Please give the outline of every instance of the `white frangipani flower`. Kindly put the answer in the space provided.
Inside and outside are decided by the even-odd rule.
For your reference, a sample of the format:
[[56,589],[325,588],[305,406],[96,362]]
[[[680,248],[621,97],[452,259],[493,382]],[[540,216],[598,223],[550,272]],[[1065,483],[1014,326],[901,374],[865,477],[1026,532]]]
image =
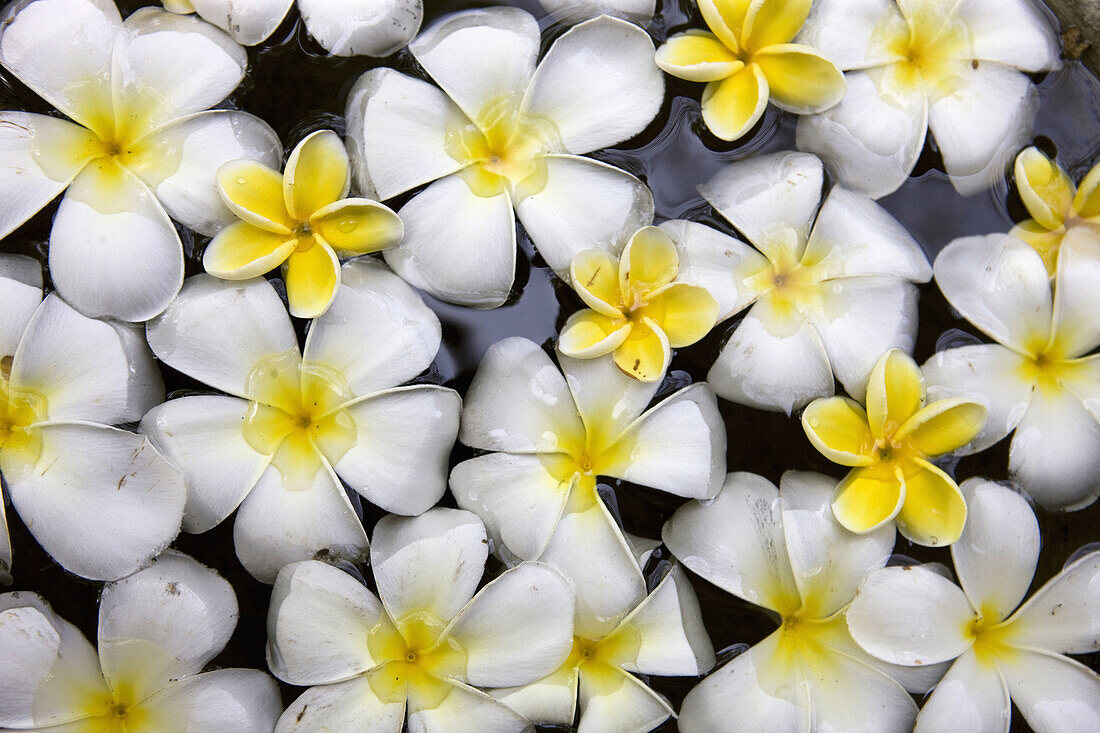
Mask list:
[[180,238],[169,216],[201,234],[211,235],[234,219],[218,195],[214,174],[223,162],[246,157],[276,166],[282,148],[274,132],[257,117],[233,110],[205,111],[231,94],[246,74],[246,52],[219,30],[198,20],[143,7],[123,22],[112,0],[33,0],[9,4],[0,24],[0,64],[73,121],[24,112],[0,112],[0,197],[6,202],[0,214],[0,236],[6,236],[65,190],[53,224],[49,244],[49,264],[53,283],[63,297],[84,314],[141,322],[161,312],[178,292],[184,277],[184,257]]
[[1059,43],[1049,21],[1033,0],[817,0],[798,40],[815,46],[846,72],[847,92],[841,103],[822,113],[799,118],[797,147],[820,154],[843,185],[877,199],[896,190],[908,177],[923,149],[928,130],[932,133],[950,179],[961,195],[973,195],[1001,177],[1017,151],[1029,141],[1039,98],[1026,73],[1047,71],[1059,67]]
[[646,24],[652,19],[656,9],[656,0],[538,0],[539,3],[553,19],[578,21],[592,18],[603,14],[621,18],[642,25]]
[[[331,54],[339,56],[386,56],[405,46],[419,30],[423,14],[423,0],[297,0],[298,9],[310,35]],[[274,33],[288,13],[295,0],[163,0],[164,7],[175,14],[197,13],[201,18],[225,31],[238,42],[247,46],[259,44]]]
[[1053,288],[1042,256],[1027,243],[1008,235],[998,234],[957,239],[942,251],[935,261],[936,282],[952,307],[997,343],[962,346],[937,353],[922,366],[930,396],[936,398],[978,396],[990,413],[984,428],[963,453],[981,451],[1014,432],[1009,454],[1009,475],[1046,509],[1079,509],[1093,503],[1100,494],[1100,353],[1100,308],[1096,307],[1100,284],[1100,241],[1086,226],[1068,230],[1059,246]]
[[663,98],[664,80],[654,61],[653,42],[643,29],[616,18],[600,17],[575,26],[556,40],[539,63],[540,33],[536,18],[518,8],[494,7],[454,13],[435,21],[408,48],[439,87],[386,67],[366,71],[352,91],[347,108],[347,137],[358,185],[363,195],[380,202],[429,183],[398,211],[406,226],[403,244],[384,253],[387,263],[408,282],[448,302],[492,308],[506,302],[513,282],[516,257],[516,215],[547,264],[566,280],[574,254],[595,247],[618,252],[633,233],[653,220],[653,199],[647,187],[632,174],[581,155],[624,141],[640,133],[657,114]]
[[[714,651],[703,624],[697,598],[680,566],[673,565],[651,593],[633,608],[614,629],[598,638],[575,636],[571,653],[558,670],[533,684],[519,687],[490,690],[491,694],[532,721],[549,724],[572,725],[576,716],[579,696],[580,712],[577,730],[583,733],[643,733],[654,729],[675,713],[669,703],[634,674],[665,676],[697,676],[710,670],[715,660]],[[592,628],[596,624],[574,621],[578,626]],[[577,586],[577,594],[584,594],[589,588]]]
[[261,582],[272,582],[283,564],[312,557],[321,549],[356,558],[366,551],[367,536],[341,481],[386,511],[416,515],[434,505],[445,491],[448,459],[457,432],[461,400],[453,390],[431,385],[397,386],[419,375],[432,362],[440,343],[440,322],[409,286],[373,260],[361,258],[343,264],[339,291],[325,316],[313,320],[302,351],[289,316],[273,286],[264,278],[227,283],[202,274],[188,279],[175,302],[146,328],[154,353],[168,365],[226,394],[189,396],[163,403],[142,419],[142,428],[189,479],[189,496],[182,527],[189,532],[206,532],[238,508],[234,532],[236,552],[245,568]]
[[[164,397],[162,381],[139,329],[84,317],[54,293],[43,300],[41,265],[21,255],[0,254],[0,474],[13,506],[36,539],[59,564],[74,574],[97,580],[113,580],[136,571],[163,550],[178,535],[186,494],[183,477],[164,460],[143,436],[109,426],[134,421]],[[0,496],[0,582],[10,582],[12,555],[3,501]]]
[[220,669],[203,673],[203,668],[225,647],[238,621],[238,606],[232,587],[214,571],[177,552],[169,551],[160,556],[153,565],[104,588],[99,605],[98,653],[74,625],[60,618],[38,594],[17,592],[0,595],[0,691],[0,726],[5,730],[32,730],[42,733],[174,733],[223,730],[238,733],[270,733],[282,709],[278,686],[265,672],[248,669]]
[[868,652],[894,665],[920,665],[955,660],[924,706],[915,725],[917,733],[937,733],[948,730],[1008,733],[1012,703],[1037,733],[1067,733],[1100,729],[1100,680],[1095,671],[1063,655],[1100,651],[1100,552],[1091,552],[1073,561],[1020,606],[1032,582],[1040,551],[1040,531],[1035,516],[1026,500],[1014,491],[983,479],[970,479],[962,484],[970,510],[967,526],[951,552],[961,588],[940,574],[921,566],[878,569],[866,578],[848,612],[848,626],[855,641]]
[[931,279],[931,267],[917,242],[884,209],[863,196],[834,185],[822,202],[823,166],[814,155],[790,152],[756,157],[728,165],[699,189],[702,194],[755,248],[701,224],[682,220],[665,222],[660,227],[673,239],[680,255],[680,280],[706,287],[719,302],[719,321],[752,306],[727,340],[707,380],[724,399],[759,408],[791,412],[814,399],[834,394],[834,374],[851,396],[862,400],[867,379],[880,355],[894,347],[911,352],[918,327],[916,284]]
[[865,733],[909,733],[918,709],[906,690],[925,691],[942,671],[935,667],[916,670],[885,664],[862,652],[848,633],[844,614],[865,574],[886,564],[894,544],[894,531],[888,527],[857,536],[836,523],[829,503],[837,482],[823,475],[790,471],[783,474],[780,491],[766,479],[751,473],[730,473],[722,490],[712,503],[691,502],[677,510],[664,527],[663,538],[670,551],[689,569],[729,592],[774,613],[781,625],[775,632],[707,677],[686,696],[680,712],[679,729],[682,733],[711,733],[722,730],[766,731],[773,733],[804,731],[845,731]]
[[282,714],[276,733],[367,730],[373,733],[400,733],[407,716],[409,730],[424,733],[504,733],[530,730],[529,721],[477,688],[530,684],[555,669],[570,655],[574,598],[567,581],[543,563],[525,562],[503,573],[476,593],[488,554],[488,539],[480,519],[464,511],[436,507],[417,517],[386,516],[376,525],[370,550],[378,597],[350,575],[319,561],[293,563],[281,570],[274,587],[268,621],[268,661],[275,675],[289,684],[312,685]]
[[578,594],[577,635],[600,639],[614,628],[628,610],[645,596],[645,587],[635,555],[597,491],[597,476],[609,476],[688,498],[706,499],[718,492],[725,470],[726,434],[712,390],[704,383],[683,388],[647,410],[660,384],[641,382],[626,375],[607,357],[580,361],[558,354],[561,371],[538,345],[521,337],[499,341],[486,352],[467,393],[458,440],[464,444],[490,453],[460,463],[451,471],[450,488],[459,506],[480,515],[504,559],[542,560],[554,566],[585,593]]

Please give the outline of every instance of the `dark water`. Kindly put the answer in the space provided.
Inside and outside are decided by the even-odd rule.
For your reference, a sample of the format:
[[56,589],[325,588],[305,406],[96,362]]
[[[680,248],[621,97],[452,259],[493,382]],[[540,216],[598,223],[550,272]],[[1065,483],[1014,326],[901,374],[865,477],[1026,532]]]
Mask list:
[[[658,220],[687,217],[733,233],[694,189],[728,162],[756,154],[793,148],[795,119],[770,107],[758,127],[735,146],[716,139],[704,127],[697,102],[702,86],[669,77],[665,103],[656,120],[638,138],[593,156],[636,173],[653,188]],[[359,73],[384,63],[410,73],[420,73],[406,52],[381,62],[365,58],[331,59],[306,35],[294,10],[268,42],[250,51],[251,73],[228,103],[258,115],[274,127],[288,151],[309,132],[329,127],[342,132],[345,99]],[[493,311],[473,311],[425,298],[442,320],[444,342],[432,370],[421,380],[444,384],[464,393],[483,353],[493,342],[515,334],[548,344],[568,315],[582,305],[573,292],[554,278],[521,232],[515,291],[509,304]],[[910,180],[898,191],[880,202],[919,239],[930,259],[956,236],[1007,231],[1025,212],[1006,180],[971,198],[958,197],[942,171],[942,163],[931,141]],[[1039,81],[1042,103],[1036,127],[1037,142],[1078,180],[1100,155],[1100,82],[1075,61]],[[754,471],[777,483],[786,469],[816,470],[839,477],[844,473],[812,449],[796,419],[719,401],[728,431],[728,469]],[[234,637],[214,665],[264,668],[265,626],[269,589],[243,572],[233,553],[232,518],[204,535],[181,535],[174,546],[215,568],[235,586],[242,616]],[[15,589],[41,592],[61,614],[95,639],[98,585],[67,575],[40,549],[13,511],[8,512],[15,553]],[[692,576],[715,649],[755,643],[774,630],[774,623],[760,610]],[[1033,590],[1055,574],[1077,548],[1100,539],[1100,504],[1068,516],[1039,513],[1044,544]],[[627,531],[658,538],[661,526],[681,501],[674,496],[616,483],[618,510]],[[921,289],[920,327],[915,356],[920,363],[933,354],[940,340],[957,339],[969,326],[954,315],[933,284]],[[675,354],[663,393],[704,377],[735,321],[723,324],[699,344]],[[46,240],[56,206],[52,204],[0,244],[0,251],[29,253],[45,263]],[[691,0],[665,0],[649,29],[658,43],[671,32],[702,25]],[[958,481],[977,475],[1003,480],[1007,472],[1007,440],[983,453],[961,460],[954,471]],[[49,113],[49,106],[5,72],[0,72],[0,108]],[[651,684],[677,706],[696,679],[652,678]],[[949,551],[915,547],[900,537],[895,552],[924,561],[950,562]],[[489,4],[472,0],[425,0],[426,22],[448,11]],[[204,238],[183,233],[190,274],[200,272]],[[543,15],[536,0],[500,1],[530,10],[542,19],[548,42],[565,29]],[[165,367],[168,392],[205,388]],[[364,520],[369,532],[382,513],[366,504]],[[124,15],[149,2],[125,0],[119,3]],[[472,455],[465,447],[455,446],[452,465]],[[301,690],[284,685],[284,700],[291,701]],[[1100,654],[1082,660],[1100,669]],[[1013,730],[1028,730],[1017,714]],[[658,730],[675,731],[672,720]]]

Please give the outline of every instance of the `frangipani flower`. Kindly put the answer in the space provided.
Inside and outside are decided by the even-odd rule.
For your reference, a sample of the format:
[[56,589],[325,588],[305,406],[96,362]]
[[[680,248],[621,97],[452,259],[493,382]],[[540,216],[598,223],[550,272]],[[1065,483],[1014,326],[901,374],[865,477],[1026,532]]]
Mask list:
[[799,40],[815,46],[846,72],[847,93],[839,104],[820,114],[798,120],[797,147],[820,154],[841,184],[877,199],[894,191],[907,179],[923,149],[930,128],[953,186],[964,196],[979,192],[1001,177],[1015,152],[1028,141],[1038,104],[1037,93],[1026,73],[1047,71],[1059,67],[1059,42],[1048,20],[1032,0],[968,0],[948,4],[940,0],[817,0]]
[[923,665],[955,660],[922,709],[915,728],[918,733],[958,730],[1008,733],[1013,702],[1033,730],[1039,733],[1073,732],[1100,729],[1100,682],[1095,671],[1063,655],[1093,653],[1100,648],[1100,552],[1091,552],[1073,561],[1020,606],[1032,581],[1040,551],[1040,532],[1035,516],[1025,499],[1009,489],[979,478],[962,483],[972,512],[962,537],[950,550],[962,589],[940,574],[921,566],[884,568],[868,575],[846,615],[851,635],[861,647],[878,658],[897,665]]
[[645,587],[634,553],[597,492],[597,476],[610,476],[684,497],[706,499],[718,492],[725,468],[726,435],[712,390],[704,384],[695,384],[677,391],[647,411],[659,385],[636,380],[623,373],[608,357],[580,361],[559,355],[560,371],[539,346],[523,338],[508,338],[492,346],[485,355],[467,393],[459,437],[461,443],[490,453],[460,463],[451,471],[450,488],[459,506],[479,514],[504,559],[542,560],[554,566],[586,592],[578,595],[577,634],[590,639],[602,638],[616,626],[622,615],[645,596]]
[[778,108],[800,115],[820,112],[837,104],[845,95],[845,78],[834,63],[812,46],[793,42],[809,13],[813,0],[697,0],[697,5],[710,31],[692,30],[671,36],[656,52],[657,65],[671,75],[694,82],[708,82],[702,97],[702,114],[707,127],[717,136],[728,141],[738,140],[757,123],[770,99]]
[[232,110],[204,111],[229,95],[243,78],[248,60],[243,49],[211,25],[148,8],[140,9],[123,22],[111,0],[36,0],[10,4],[0,24],[0,64],[72,120],[21,112],[0,112],[0,236],[6,236],[67,188],[54,220],[49,243],[49,265],[53,284],[67,301],[84,314],[141,322],[161,312],[179,291],[185,273],[181,240],[169,216],[201,234],[211,235],[234,218],[218,197],[214,174],[224,161],[249,157],[271,165],[281,158],[281,146],[273,131],[255,116]]
[[641,25],[650,22],[656,10],[656,0],[538,0],[540,5],[555,19],[582,20],[589,19],[604,14],[621,18]]
[[917,282],[927,282],[933,273],[920,246],[896,220],[874,202],[835,185],[822,202],[823,166],[815,156],[799,153],[782,153],[756,157],[728,165],[699,189],[705,199],[745,237],[755,248],[701,224],[679,220],[660,225],[678,246],[681,280],[705,287],[719,303],[719,321],[752,306],[728,339],[706,379],[724,399],[760,408],[790,412],[815,398],[834,394],[834,373],[849,394],[861,399],[870,370],[884,351],[895,348],[911,351],[917,330]]
[[718,304],[705,288],[675,281],[679,270],[679,258],[674,244],[664,231],[656,227],[645,227],[635,233],[619,258],[599,249],[585,250],[574,257],[570,271],[573,287],[589,307],[570,316],[560,334],[559,349],[567,356],[584,359],[604,356],[611,353],[617,366],[630,376],[648,382],[661,381],[671,358],[671,349],[689,346],[704,337],[716,323]]
[[[297,6],[309,34],[330,53],[337,56],[386,56],[405,46],[419,30],[423,14],[423,0],[297,0]],[[251,46],[261,43],[274,33],[289,12],[295,0],[163,0],[164,9],[180,14],[197,13],[202,19],[219,27],[241,44]]]
[[1052,278],[1056,274],[1058,248],[1068,229],[1080,227],[1090,231],[1093,237],[1100,238],[1100,163],[1093,167],[1081,182],[1080,187],[1076,186],[1064,170],[1035,147],[1030,147],[1018,153],[1015,163],[1015,177],[1017,190],[1031,217],[1015,226],[1010,233],[1032,245],[1042,257]]
[[1041,256],[1025,242],[1005,234],[963,238],[950,243],[935,260],[936,281],[948,302],[965,318],[997,343],[958,347],[938,352],[922,366],[931,396],[979,398],[988,408],[990,417],[966,452],[982,451],[1015,431],[1009,453],[1009,475],[1040,504],[1050,510],[1084,508],[1100,496],[1100,354],[1093,353],[1100,344],[1100,309],[1096,306],[1100,287],[1100,240],[1084,227],[1069,229],[1059,247],[1053,294],[1048,273]]
[[[668,702],[634,674],[666,676],[696,676],[711,670],[715,660],[713,648],[704,628],[696,596],[679,566],[673,565],[651,593],[633,608],[614,629],[596,639],[575,636],[571,653],[558,670],[533,684],[489,691],[492,695],[534,722],[572,726],[580,701],[579,732],[624,733],[651,731],[675,713]],[[579,585],[577,592],[583,595],[587,588]],[[594,627],[592,622],[577,625]]]
[[[0,473],[15,510],[43,548],[70,573],[97,580],[114,580],[145,566],[178,535],[186,494],[183,477],[162,458],[143,436],[109,426],[134,421],[164,397],[162,380],[138,328],[86,318],[53,293],[43,301],[41,268],[37,262],[25,256],[0,254]],[[0,496],[0,582],[11,582],[12,554],[3,501]]]
[[653,200],[648,188],[632,174],[580,155],[633,138],[655,117],[663,98],[663,79],[653,60],[653,44],[645,30],[621,20],[603,16],[573,27],[554,42],[536,68],[540,45],[539,23],[529,13],[513,7],[493,7],[453,13],[434,22],[408,48],[439,87],[388,68],[371,69],[359,79],[347,103],[348,137],[357,184],[364,196],[382,201],[429,183],[398,211],[406,227],[404,243],[383,253],[390,266],[410,283],[445,301],[481,307],[497,307],[507,300],[515,275],[516,215],[547,264],[565,279],[574,254],[592,246],[617,252],[637,229],[652,222]]
[[436,507],[415,518],[386,516],[376,526],[371,547],[371,562],[379,597],[350,575],[319,561],[293,563],[281,570],[274,587],[268,621],[268,661],[274,675],[293,685],[314,685],[289,706],[276,727],[276,733],[369,730],[373,733],[399,733],[408,717],[408,730],[435,733],[470,731],[517,732],[531,729],[529,721],[475,687],[519,685],[535,681],[558,667],[571,651],[573,594],[566,580],[542,563],[521,563],[476,592],[488,554],[488,539],[480,519],[464,511]]
[[959,450],[978,435],[988,416],[987,408],[973,399],[956,397],[926,403],[924,379],[916,362],[904,352],[893,350],[883,355],[869,377],[866,393],[866,408],[849,398],[837,397],[816,400],[807,407],[800,421],[814,447],[833,462],[854,468],[837,487],[831,504],[838,522],[851,531],[862,534],[896,521],[899,531],[911,541],[925,546],[946,545],[956,542],[963,529],[968,511],[955,480],[927,459]]
[[360,198],[347,198],[350,186],[350,167],[345,147],[336,132],[320,130],[306,137],[291,153],[284,174],[253,160],[230,161],[218,170],[218,189],[226,205],[242,220],[218,232],[204,252],[203,264],[208,273],[223,279],[242,280],[262,275],[282,264],[290,311],[296,317],[311,318],[322,315],[335,297],[340,284],[340,262],[336,251],[352,256],[372,252],[399,244],[404,232],[401,220],[392,210],[376,202]]
[[234,532],[235,551],[245,568],[261,582],[273,582],[280,567],[326,549],[338,556],[357,558],[367,550],[367,536],[342,482],[387,511],[415,515],[434,505],[445,491],[448,459],[458,428],[460,400],[455,391],[431,385],[397,386],[421,373],[432,362],[440,343],[440,322],[410,287],[375,261],[361,258],[344,263],[338,295],[325,315],[313,321],[302,351],[290,319],[272,284],[261,278],[231,284],[202,274],[189,279],[165,313],[147,325],[148,339],[156,355],[168,365],[227,395],[199,395],[170,400],[147,413],[141,427],[188,478],[189,493],[183,528],[194,533],[209,531],[237,508]]
[[836,483],[819,474],[788,471],[782,477],[780,489],[754,473],[731,473],[713,503],[690,502],[678,509],[664,527],[663,538],[670,551],[694,572],[728,592],[775,614],[779,629],[708,676],[687,695],[680,710],[679,729],[682,733],[709,733],[730,729],[776,733],[825,730],[876,733],[910,733],[918,709],[906,689],[923,692],[936,680],[937,668],[913,670],[880,662],[866,654],[852,641],[845,623],[845,611],[865,574],[886,564],[894,543],[894,533],[886,527],[861,536],[849,533],[834,520],[828,502]]
[[39,595],[20,591],[0,596],[0,690],[0,725],[6,730],[33,730],[42,733],[154,733],[221,730],[245,733],[270,733],[282,709],[278,687],[268,674],[252,669],[223,669],[201,672],[228,642],[238,621],[237,602],[230,583],[186,555],[170,551],[160,556],[152,566],[104,588],[99,605],[98,653],[75,626],[57,616]]

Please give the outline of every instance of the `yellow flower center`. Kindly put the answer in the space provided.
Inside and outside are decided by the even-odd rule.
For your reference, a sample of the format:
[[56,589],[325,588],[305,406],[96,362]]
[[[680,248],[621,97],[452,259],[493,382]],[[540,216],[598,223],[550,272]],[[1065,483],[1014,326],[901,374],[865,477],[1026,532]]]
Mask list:
[[925,6],[915,8],[907,24],[890,16],[876,28],[873,42],[882,43],[894,58],[898,59],[887,72],[887,89],[903,96],[915,90],[924,90],[935,100],[951,94],[958,88],[967,67],[979,63],[972,58],[970,32],[965,22],[955,17],[944,18],[939,8]]
[[0,452],[6,459],[15,458],[16,462],[28,466],[33,466],[39,457],[41,450],[41,439],[32,426],[45,418],[46,412],[46,399],[36,392],[24,390],[17,391],[12,389],[9,381],[12,357],[8,356],[0,360]]
[[1011,631],[1011,626],[1003,621],[998,621],[996,611],[990,607],[983,607],[981,613],[967,623],[966,635],[973,640],[973,648],[980,661],[990,663],[998,656],[1002,657],[1010,651],[1007,641]]
[[87,718],[82,720],[80,730],[84,733],[129,733],[145,730],[148,723],[148,712],[141,707],[134,687],[125,683],[118,683],[113,691],[106,694],[91,696],[81,711]]
[[390,703],[399,703],[410,697],[416,700],[420,708],[433,709],[443,702],[452,689],[452,684],[446,680],[462,676],[465,671],[467,653],[456,640],[443,634],[446,625],[431,611],[418,611],[409,614],[395,624],[385,613],[368,635],[368,650],[380,666],[368,674],[368,683],[380,699]]
[[1024,361],[1021,368],[1023,380],[1034,382],[1040,390],[1055,392],[1062,390],[1062,381],[1082,372],[1084,365],[1080,360],[1068,359],[1059,354],[1054,348],[1044,348]]

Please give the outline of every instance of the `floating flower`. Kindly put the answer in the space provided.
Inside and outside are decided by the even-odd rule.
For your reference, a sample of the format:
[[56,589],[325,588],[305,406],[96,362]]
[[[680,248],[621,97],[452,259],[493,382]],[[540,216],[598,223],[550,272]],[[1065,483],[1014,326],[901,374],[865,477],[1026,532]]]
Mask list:
[[728,729],[734,720],[738,729],[782,733],[810,730],[853,730],[898,733],[910,732],[918,709],[907,691],[926,691],[942,671],[934,667],[915,670],[883,663],[863,652],[852,640],[845,623],[845,612],[865,574],[886,564],[894,543],[894,533],[886,527],[861,536],[850,533],[834,521],[828,502],[836,483],[819,474],[788,471],[782,477],[780,489],[754,473],[731,473],[713,503],[690,502],[677,510],[665,525],[662,538],[672,553],[694,572],[728,592],[778,615],[779,629],[714,672],[688,693],[680,710],[679,729],[683,733],[708,733]]
[[845,78],[834,63],[810,45],[792,42],[810,12],[811,0],[697,0],[697,5],[710,32],[695,29],[673,35],[657,50],[656,62],[667,73],[685,80],[708,83],[702,95],[702,114],[707,127],[717,136],[729,142],[741,138],[757,123],[770,99],[778,108],[800,115],[821,112],[837,104],[845,95]]
[[569,654],[572,637],[573,594],[564,578],[541,563],[524,563],[507,571],[475,594],[489,553],[485,528],[477,517],[464,511],[436,507],[415,518],[387,516],[376,525],[370,550],[378,597],[350,575],[319,561],[293,563],[281,570],[274,588],[268,622],[268,663],[276,676],[293,685],[313,685],[286,709],[276,731],[355,730],[369,724],[370,731],[400,733],[407,715],[409,729],[429,733],[476,730],[520,733],[531,728],[527,720],[475,687],[520,685],[535,681],[558,667]]
[[719,303],[719,320],[725,320],[751,305],[720,353],[706,379],[724,399],[760,408],[790,412],[815,398],[834,394],[834,373],[849,394],[861,399],[870,370],[884,351],[895,348],[911,351],[917,330],[917,283],[929,280],[933,272],[918,243],[885,210],[866,198],[835,185],[822,201],[823,166],[815,156],[799,153],[779,153],[730,164],[699,189],[715,210],[732,223],[755,248],[698,223],[679,220],[660,225],[678,246],[681,280],[705,287]]
[[[570,726],[574,722],[579,695],[580,703],[579,730],[610,731],[651,731],[675,713],[667,701],[634,674],[665,676],[696,676],[711,670],[715,660],[713,648],[704,628],[696,596],[679,566],[673,565],[651,593],[633,608],[613,630],[597,639],[575,636],[571,653],[558,670],[533,684],[489,691],[493,695],[534,722]],[[591,620],[581,625],[591,628],[597,625]],[[583,586],[576,589],[581,595],[587,591]]]
[[950,548],[961,589],[938,572],[922,566],[883,568],[868,575],[846,615],[852,637],[867,652],[889,663],[899,665],[925,665],[955,660],[921,710],[916,727],[917,733],[931,733],[947,730],[1008,731],[1014,703],[1032,729],[1043,733],[1100,730],[1100,682],[1095,671],[1063,655],[1093,653],[1100,649],[1100,552],[1091,552],[1071,561],[1028,600],[1020,605],[1032,581],[1040,551],[1040,532],[1035,516],[1025,499],[1009,489],[981,479],[970,479],[962,485],[972,511],[962,538]]
[[1079,227],[1090,230],[1093,236],[1100,238],[1100,163],[1093,167],[1077,187],[1062,168],[1035,147],[1029,147],[1017,154],[1015,165],[1015,177],[1017,190],[1031,217],[1015,226],[1010,233],[1032,245],[1042,257],[1052,278],[1056,274],[1058,248],[1067,231]]
[[1009,475],[1039,503],[1049,510],[1084,508],[1100,496],[1100,355],[1092,353],[1100,346],[1100,311],[1095,303],[1100,287],[1100,240],[1084,227],[1069,229],[1059,246],[1053,295],[1048,272],[1040,255],[1023,241],[1007,235],[962,238],[949,244],[935,260],[936,281],[951,307],[997,343],[962,346],[938,352],[922,366],[932,396],[978,398],[987,406],[991,417],[965,453],[983,450],[1015,431],[1009,451]]
[[281,156],[281,146],[273,131],[257,117],[233,110],[205,111],[231,93],[243,78],[248,60],[243,49],[211,25],[144,7],[122,22],[114,3],[106,0],[35,0],[9,5],[0,25],[0,64],[75,122],[23,112],[0,112],[0,196],[6,202],[0,215],[0,236],[6,236],[65,190],[49,240],[49,267],[54,287],[70,303],[85,315],[143,322],[161,312],[178,292],[184,277],[184,256],[180,238],[169,216],[202,234],[211,235],[234,218],[218,197],[214,174],[224,161],[248,157],[273,165]]
[[679,348],[691,345],[706,335],[716,322],[718,303],[704,288],[676,281],[680,262],[676,248],[666,233],[657,227],[645,227],[635,233],[619,258],[599,249],[585,250],[574,257],[570,271],[573,287],[589,307],[570,316],[561,333],[559,348],[567,356],[584,359],[604,356],[611,353],[617,366],[632,377],[648,382],[661,381],[671,358],[670,347]]
[[[148,409],[163,399],[163,384],[139,329],[126,325],[86,318],[53,293],[43,301],[41,268],[37,262],[21,255],[0,254],[0,473],[15,510],[43,548],[70,573],[97,580],[113,580],[136,571],[164,549],[178,535],[186,492],[183,479],[153,448],[143,436],[109,426],[135,421]],[[12,555],[3,502],[0,496],[0,582],[11,582]]]
[[460,400],[455,391],[431,385],[397,386],[421,373],[432,361],[440,344],[440,323],[412,289],[378,263],[362,258],[344,263],[338,294],[326,315],[313,321],[302,353],[293,326],[275,289],[262,278],[232,284],[202,274],[189,279],[164,314],[148,324],[148,337],[155,354],[169,366],[228,395],[194,395],[172,400],[147,413],[141,427],[187,477],[190,489],[183,527],[188,532],[206,532],[237,510],[234,533],[237,554],[245,568],[260,581],[271,583],[282,566],[326,550],[334,555],[358,558],[367,548],[367,536],[342,482],[385,511],[416,515],[434,505],[445,492],[448,460],[458,428]]
[[208,273],[224,279],[241,280],[263,275],[282,264],[290,311],[296,317],[313,318],[323,314],[337,294],[340,281],[340,263],[336,251],[352,255],[369,253],[398,244],[404,232],[401,220],[392,210],[376,202],[360,198],[346,198],[350,187],[350,168],[346,150],[337,133],[321,130],[306,137],[291,153],[284,174],[253,160],[230,161],[218,170],[218,188],[226,204],[241,220],[216,234],[205,251],[203,262]]
[[639,24],[647,23],[652,19],[656,9],[656,0],[539,0],[539,4],[555,19],[584,20],[604,14],[621,18]]
[[[423,14],[423,0],[297,0],[297,6],[309,34],[328,52],[337,56],[386,56],[405,46],[419,30]],[[202,19],[219,27],[239,43],[250,46],[263,42],[281,25],[295,0],[249,0],[245,3],[234,0],[162,0],[166,10],[181,14],[197,13]]]
[[952,184],[964,196],[979,192],[1001,177],[1015,152],[1029,140],[1038,102],[1035,86],[1026,74],[1058,68],[1060,46],[1048,20],[1032,0],[976,0],[947,4],[939,0],[818,0],[799,39],[818,48],[846,72],[847,93],[839,104],[820,114],[800,119],[797,132],[797,147],[820,154],[843,185],[877,199],[898,189],[912,172],[930,129]]
[[459,506],[482,516],[500,554],[507,559],[542,560],[556,567],[579,588],[592,589],[578,596],[577,635],[599,639],[613,629],[624,612],[643,598],[646,592],[634,554],[597,491],[597,476],[609,476],[689,498],[711,498],[719,489],[725,468],[726,435],[712,390],[705,384],[695,384],[677,391],[647,411],[659,385],[635,380],[618,369],[610,358],[578,360],[559,355],[560,371],[538,345],[520,337],[498,341],[485,355],[467,392],[459,440],[474,449],[493,452],[460,463],[451,472],[450,487]]
[[368,197],[383,201],[425,184],[399,211],[406,227],[404,243],[383,253],[390,266],[411,284],[451,303],[494,308],[507,300],[514,278],[516,251],[516,214],[545,262],[565,279],[574,254],[593,246],[617,252],[637,229],[652,222],[653,196],[640,180],[624,171],[580,155],[635,137],[655,117],[663,98],[663,79],[653,60],[653,42],[639,26],[605,16],[577,25],[556,40],[536,67],[541,37],[535,17],[515,7],[494,7],[453,13],[434,22],[408,48],[439,87],[388,68],[371,69],[359,79],[347,103],[348,139],[358,188]]
[[38,594],[20,592],[0,595],[0,654],[6,662],[0,668],[0,726],[7,730],[115,732],[132,731],[230,730],[243,733],[270,733],[282,709],[278,686],[266,673],[248,669],[221,669],[202,673],[202,669],[224,648],[238,621],[237,602],[230,583],[184,554],[169,551],[160,556],[154,565],[104,588],[99,605],[98,653],[75,626],[57,616]]
[[802,425],[814,447],[833,462],[854,468],[837,487],[831,504],[836,518],[845,528],[857,533],[872,531],[896,520],[898,528],[908,540],[927,547],[955,543],[963,529],[968,509],[955,481],[927,459],[959,450],[973,440],[987,420],[987,408],[972,399],[956,397],[926,403],[924,379],[917,364],[904,352],[893,350],[883,355],[868,378],[866,408],[849,398],[835,397],[813,401],[802,414]]

